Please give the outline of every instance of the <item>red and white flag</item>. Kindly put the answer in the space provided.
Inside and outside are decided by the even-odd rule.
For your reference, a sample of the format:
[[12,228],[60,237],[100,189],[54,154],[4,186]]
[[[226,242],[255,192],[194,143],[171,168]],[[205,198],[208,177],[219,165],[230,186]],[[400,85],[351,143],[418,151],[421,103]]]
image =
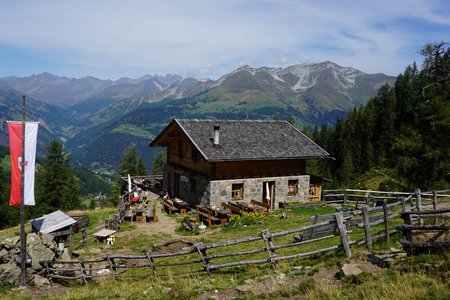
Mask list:
[[[8,122],[8,126],[10,147],[11,167],[11,183],[10,206],[20,205],[21,201],[21,180],[22,170],[25,169],[24,178],[24,205],[35,205],[34,191],[35,171],[35,162],[38,127],[39,122],[25,122],[25,137],[23,139],[22,122]],[[22,163],[22,150],[23,140],[25,144],[25,161]]]

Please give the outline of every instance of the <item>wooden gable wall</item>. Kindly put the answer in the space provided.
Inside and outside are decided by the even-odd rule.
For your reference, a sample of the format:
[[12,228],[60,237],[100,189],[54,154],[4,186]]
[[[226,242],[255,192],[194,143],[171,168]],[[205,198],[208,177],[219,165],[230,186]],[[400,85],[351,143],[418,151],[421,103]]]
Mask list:
[[230,161],[218,162],[207,162],[183,132],[178,126],[173,126],[166,134],[164,138],[164,142],[167,146],[167,163],[202,174],[214,180],[234,178],[263,177],[288,176],[291,175],[301,175],[305,174],[305,159],[269,160]]

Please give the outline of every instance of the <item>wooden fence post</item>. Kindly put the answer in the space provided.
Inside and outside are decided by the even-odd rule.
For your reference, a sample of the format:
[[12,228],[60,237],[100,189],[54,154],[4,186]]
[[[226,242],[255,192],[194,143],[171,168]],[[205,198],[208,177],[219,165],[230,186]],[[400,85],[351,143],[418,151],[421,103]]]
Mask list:
[[363,216],[363,220],[365,232],[365,238],[367,247],[371,252],[372,248],[372,239],[370,225],[370,219],[368,213],[368,206],[363,206],[362,209]]
[[335,213],[335,218],[336,222],[339,232],[343,247],[347,257],[351,257],[351,251],[349,241],[348,242],[347,230],[340,213]]
[[[403,213],[402,215],[401,213],[401,217],[404,221],[404,224],[407,225],[412,225],[412,221],[410,213]],[[405,233],[405,237],[407,241],[412,242],[412,230],[406,230]]]
[[368,192],[366,199],[366,205],[370,207],[370,198],[371,200],[370,192]]
[[149,265],[155,277],[157,277],[158,276],[156,270],[156,269],[153,258],[151,256],[151,252],[152,251],[146,253],[146,254]]
[[[416,194],[417,202],[417,211],[422,211],[422,202],[421,191],[420,189],[416,189],[415,194]],[[419,219],[419,224],[422,225],[423,225],[423,219],[419,216],[421,215],[417,215],[417,216]]]
[[206,270],[209,276],[211,276],[211,274],[209,268],[209,260],[207,257],[206,249],[202,248],[200,244],[196,244],[195,247],[202,260],[204,269]]
[[272,236],[269,231],[269,229],[266,229],[261,231],[261,235],[264,241],[266,249],[269,255],[269,259],[271,263],[273,268],[275,269],[276,260],[272,259],[276,256],[275,250],[273,249],[273,245]]
[[79,264],[80,268],[81,276],[85,284],[87,284],[86,274],[84,264],[82,259],[80,257],[79,259]]
[[386,199],[383,203],[383,210],[384,216],[383,214],[384,222],[384,227],[386,242],[389,242],[389,237],[388,220],[388,215],[387,202]]
[[346,205],[347,203],[347,189],[345,189],[344,192],[344,203],[342,204]]
[[[437,208],[437,194],[435,190],[433,192],[433,210],[436,210]],[[434,218],[434,224],[436,225],[438,223],[438,219],[436,218]]]
[[402,207],[402,212],[405,212],[406,210],[406,206],[405,199],[402,195],[402,197],[400,197],[400,199]]

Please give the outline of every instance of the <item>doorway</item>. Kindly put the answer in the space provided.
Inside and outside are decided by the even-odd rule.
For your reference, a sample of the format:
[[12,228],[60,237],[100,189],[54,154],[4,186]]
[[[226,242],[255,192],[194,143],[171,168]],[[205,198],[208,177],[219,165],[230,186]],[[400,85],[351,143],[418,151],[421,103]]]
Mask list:
[[266,181],[268,182],[263,182],[263,188],[262,199],[262,203],[268,204],[271,209],[274,209],[275,205],[275,181]]
[[180,175],[178,173],[174,173],[174,186],[173,197],[180,197],[179,193],[180,189],[179,191],[180,185]]

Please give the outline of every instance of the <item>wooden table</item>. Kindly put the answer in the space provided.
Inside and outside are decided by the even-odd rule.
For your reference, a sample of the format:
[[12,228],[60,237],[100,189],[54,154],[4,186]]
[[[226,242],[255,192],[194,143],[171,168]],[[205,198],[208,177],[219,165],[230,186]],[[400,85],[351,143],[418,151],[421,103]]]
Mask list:
[[94,236],[98,241],[103,242],[109,237],[117,232],[118,231],[107,229],[103,229],[99,231],[95,233],[94,232]]
[[181,215],[185,215],[188,207],[189,205],[190,204],[186,202],[181,199],[177,198],[176,198],[172,200],[175,207],[179,209],[180,216]]
[[231,215],[231,211],[228,209],[223,208],[221,207],[205,206],[206,208],[210,210],[212,214],[216,216],[220,219],[220,223],[221,225],[229,223],[228,222],[229,216]]
[[136,210],[135,219],[136,217],[136,222],[145,222],[145,214],[144,216],[145,211],[144,208],[139,208]]

